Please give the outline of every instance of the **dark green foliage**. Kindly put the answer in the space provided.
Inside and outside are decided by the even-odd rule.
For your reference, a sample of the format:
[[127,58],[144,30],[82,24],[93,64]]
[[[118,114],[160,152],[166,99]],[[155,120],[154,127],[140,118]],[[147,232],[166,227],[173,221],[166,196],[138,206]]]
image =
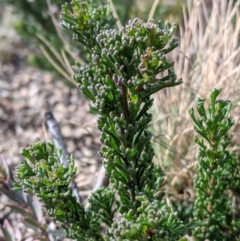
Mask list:
[[[125,29],[118,30],[104,30],[98,35],[97,40],[98,45],[93,48],[93,52],[89,60],[90,64],[76,68],[77,74],[75,78],[79,83],[82,90],[87,97],[93,101],[95,109],[102,113],[104,106],[109,114],[112,105],[114,109],[118,109],[117,105],[122,105],[118,111],[122,112],[129,121],[134,121],[135,118],[140,119],[144,112],[151,107],[150,95],[163,88],[178,85],[182,81],[176,81],[176,76],[171,70],[172,64],[166,58],[165,54],[169,52],[176,47],[178,43],[176,39],[171,40],[169,46],[165,46],[169,43],[170,38],[174,31],[174,26],[168,24],[156,23],[152,22],[146,23],[138,19],[129,22]],[[168,73],[162,78],[158,78],[156,75],[165,71]],[[138,105],[142,102],[146,103],[140,112]],[[129,105],[130,110],[127,110],[127,105]],[[129,111],[132,116],[127,116]],[[122,104],[117,100],[121,99]]]
[[190,221],[193,217],[193,207],[194,203],[193,201],[181,199],[182,200],[173,200],[172,203],[173,209],[176,213],[177,211],[177,216],[184,222],[182,223],[189,224],[190,222]]
[[238,216],[234,215],[234,211],[232,206],[235,194],[234,192],[240,184],[240,172],[238,163],[235,155],[226,149],[230,142],[230,138],[228,137],[227,133],[234,123],[232,119],[228,118],[229,113],[231,109],[231,102],[224,100],[215,100],[220,93],[222,91],[216,88],[211,95],[210,105],[206,110],[204,106],[205,99],[198,99],[197,104],[197,110],[200,117],[196,117],[193,109],[190,110],[190,114],[195,124],[194,129],[200,136],[195,139],[200,148],[198,159],[198,175],[195,181],[196,194],[197,198],[194,205],[194,215],[200,226],[194,231],[195,240],[203,240],[208,239],[212,241],[216,240],[227,240],[225,241],[235,240],[240,234],[240,220]]
[[103,158],[107,174],[110,179],[110,187],[99,189],[90,196],[88,210],[84,210],[83,206],[77,203],[69,187],[70,181],[75,172],[72,158],[69,158],[69,167],[65,168],[60,165],[60,152],[56,153],[52,144],[48,144],[37,141],[28,150],[24,150],[23,154],[31,163],[23,161],[17,169],[17,178],[22,188],[31,193],[35,193],[44,203],[49,215],[59,221],[66,231],[66,236],[79,240],[165,240],[176,241],[185,234],[187,229],[170,207],[158,194],[164,179],[164,175],[160,168],[154,165],[152,161],[154,153],[151,143],[151,134],[147,128],[152,119],[152,115],[148,112],[153,102],[151,95],[164,88],[179,85],[182,81],[177,79],[171,68],[174,64],[167,60],[166,54],[173,50],[178,44],[177,40],[171,38],[175,29],[174,25],[151,21],[146,23],[138,18],[128,22],[127,26],[119,30],[110,29],[116,24],[106,0],[100,5],[91,0],[85,1],[73,1],[71,7],[65,5],[62,12],[63,16],[63,25],[74,31],[74,38],[84,45],[88,54],[88,64],[75,67],[76,74],[75,79],[79,84],[80,89],[91,102],[92,111],[99,114],[98,126],[102,133],[101,137],[102,147],[100,154]]
[[[151,106],[153,101],[150,97],[150,95],[165,87],[177,85],[182,81],[177,81],[173,72],[169,68],[173,65],[167,61],[165,54],[177,46],[177,41],[173,39],[168,47],[169,40],[175,28],[169,24],[164,25],[160,21],[157,25],[153,22],[145,23],[138,19],[129,22],[125,29],[118,30],[103,30],[97,37],[98,45],[94,48],[88,65],[82,66],[76,68],[77,73],[76,78],[80,85],[81,90],[92,102],[92,110],[100,114],[98,125],[102,133],[101,140],[104,145],[101,151],[101,156],[106,160],[107,172],[111,178],[110,181],[118,191],[120,197],[123,205],[120,212],[124,212],[134,205],[136,210],[138,206],[135,197],[144,193],[150,198],[160,187],[162,180],[162,176],[161,172],[155,170],[152,160],[154,153],[150,142],[151,134],[147,129],[148,125],[151,121],[151,115],[147,112]],[[159,79],[156,75],[168,69],[167,75]]]
[[186,233],[186,228],[178,218],[176,214],[177,213],[173,213],[172,208],[167,205],[165,201],[161,201],[156,199],[151,201],[145,195],[136,197],[136,198],[139,203],[139,207],[135,211],[134,207],[130,209],[120,217],[114,219],[111,227],[108,232],[108,238],[105,240],[114,240],[118,241],[125,240],[139,240],[143,241],[152,240],[157,240],[161,241],[166,240],[173,241],[178,240],[182,235]]
[[70,157],[68,160],[70,165],[64,169],[60,161],[61,153],[60,151],[56,152],[53,144],[42,142],[36,140],[28,149],[24,149],[22,153],[26,159],[21,162],[17,169],[16,179],[19,184],[20,182],[20,188],[29,193],[33,193],[40,198],[40,200],[44,203],[47,213],[58,221],[71,226],[73,230],[83,230],[87,228],[86,219],[84,216],[84,210],[82,206],[78,204],[75,197],[73,196],[69,187],[72,177],[76,171],[74,164],[74,160]]
[[[101,189],[96,191],[91,197],[89,210],[85,211],[83,206],[77,202],[76,197],[72,195],[72,190],[70,186],[72,178],[76,171],[73,158],[72,157],[68,157],[69,167],[63,167],[60,160],[61,154],[61,150],[55,150],[53,143],[47,143],[37,140],[36,139],[28,149],[24,149],[22,153],[25,158],[17,168],[16,178],[19,184],[14,189],[22,189],[26,192],[36,194],[44,204],[47,214],[55,220],[59,222],[66,232],[66,236],[78,240],[103,240],[100,227],[100,221],[104,223],[104,219],[99,217],[106,215],[105,218],[107,220],[106,225],[109,221],[107,218],[113,215],[111,212],[113,201],[113,192],[110,190],[105,190]],[[98,202],[100,198],[102,202]]]
[[90,205],[88,209],[91,213],[95,213],[96,219],[97,221],[101,220],[103,223],[109,227],[110,227],[113,219],[113,216],[116,210],[112,210],[112,208],[114,204],[114,192],[112,189],[102,188],[101,188],[92,193],[91,197],[90,195],[88,202],[89,200]]
[[[17,213],[21,215],[21,221],[26,227],[30,228],[36,232],[34,236],[41,240],[45,241],[50,240],[50,236],[56,240],[60,238],[61,240],[63,237],[63,230],[59,229],[56,230],[55,227],[49,226],[44,220],[46,216],[42,208],[42,205],[39,200],[38,200],[30,194],[26,194],[21,190],[13,190],[16,182],[11,169],[7,164],[3,156],[0,160],[0,193],[5,195],[12,201],[5,204],[5,208],[10,208],[12,212]],[[8,215],[6,212],[5,219],[1,228],[5,237],[7,241],[19,240],[19,236],[20,230],[16,227],[13,228],[11,225],[11,218],[8,222]],[[2,220],[3,216],[1,216],[1,223]]]
[[[163,180],[163,173],[153,165],[152,160],[154,153],[150,142],[151,134],[147,129],[152,116],[147,112],[152,104],[151,95],[163,88],[177,85],[182,82],[177,80],[170,68],[174,65],[168,61],[165,55],[178,45],[177,39],[170,40],[175,28],[170,24],[150,22],[146,23],[138,19],[129,22],[126,27],[119,30],[103,28],[94,41],[89,40],[89,33],[83,31],[79,34],[73,29],[76,34],[75,38],[88,47],[83,40],[88,39],[90,44],[95,44],[89,55],[89,65],[75,67],[76,74],[75,78],[84,94],[92,103],[92,110],[100,115],[98,126],[102,133],[101,139],[103,146],[100,154],[104,158],[108,176],[110,177],[110,182],[121,200],[116,202],[117,211],[121,213],[121,217],[115,219],[107,235],[119,241],[128,238],[144,240],[150,235],[153,239],[171,237],[167,230],[174,230],[174,222],[181,232],[172,237],[175,241],[184,232],[185,228],[163,201],[155,200],[154,195],[159,189]],[[168,210],[165,219],[161,220],[155,219],[155,221],[145,214],[142,202],[148,203],[149,215],[151,215],[152,210],[160,208]],[[168,72],[165,76],[157,77],[158,73]],[[81,20],[83,17],[80,12],[76,18]],[[147,219],[149,224],[141,226]],[[166,226],[164,230],[164,222]]]
[[73,39],[90,48],[96,46],[96,38],[100,31],[104,29],[110,29],[114,26],[116,21],[113,17],[109,5],[106,0],[97,1],[93,0],[81,1],[83,0],[73,0],[71,3],[71,7],[66,3],[62,8],[62,25],[66,28],[71,30],[74,32]]

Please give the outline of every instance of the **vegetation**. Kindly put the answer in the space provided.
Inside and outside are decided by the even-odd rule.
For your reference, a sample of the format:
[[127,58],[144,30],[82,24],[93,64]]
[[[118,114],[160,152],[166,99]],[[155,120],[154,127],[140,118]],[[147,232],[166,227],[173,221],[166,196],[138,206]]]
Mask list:
[[192,108],[189,112],[195,124],[194,129],[201,136],[194,139],[199,146],[198,164],[197,166],[198,174],[195,180],[196,199],[194,205],[194,215],[199,225],[193,233],[196,240],[203,240],[207,239],[214,240],[239,240],[240,235],[239,230],[240,221],[239,214],[239,207],[234,206],[238,188],[240,184],[240,173],[239,164],[235,155],[226,149],[230,142],[230,138],[228,137],[227,133],[234,123],[232,119],[227,117],[231,109],[231,102],[224,100],[216,100],[221,91],[220,89],[215,89],[212,93],[210,99],[210,105],[206,110],[204,106],[205,99],[198,99],[197,104],[198,117],[197,119]]
[[[77,240],[186,240],[190,237],[194,240],[240,240],[239,192],[240,179],[238,153],[228,149],[231,143],[229,132],[235,121],[229,117],[233,104],[227,99],[218,99],[221,89],[212,88],[209,100],[197,98],[197,94],[207,94],[201,82],[211,80],[212,87],[216,87],[215,79],[220,84],[224,84],[227,77],[234,83],[226,83],[229,88],[236,85],[233,81],[239,78],[239,58],[236,57],[239,50],[239,36],[237,8],[240,2],[234,4],[215,3],[210,17],[204,12],[207,22],[203,29],[201,18],[194,18],[201,10],[198,4],[192,6],[189,22],[185,22],[191,33],[180,31],[183,43],[174,37],[175,25],[152,20],[146,21],[136,18],[127,22],[123,27],[118,28],[119,23],[107,1],[73,0],[70,5],[64,4],[62,10],[62,25],[73,32],[73,37],[85,52],[84,58],[74,66],[74,80],[90,103],[92,113],[99,116],[98,127],[101,132],[102,147],[100,153],[107,176],[110,181],[109,185],[93,191],[86,206],[77,201],[70,186],[72,178],[76,171],[73,157],[68,157],[68,167],[63,167],[61,161],[61,150],[56,149],[53,143],[35,140],[29,148],[23,150],[24,159],[17,168],[15,178],[3,160],[0,170],[3,180],[1,190],[19,205],[11,208],[25,216],[31,225],[41,230],[40,240],[49,240],[51,235],[56,240],[60,234],[53,235],[40,221],[38,213],[42,210],[40,206],[27,211],[32,205],[32,201],[27,202],[16,197],[23,195],[21,190],[37,196],[43,204],[48,216],[54,219],[65,232],[66,237]],[[227,31],[236,37],[231,40],[233,53],[223,52],[220,65],[215,63],[211,65],[211,71],[206,72],[205,66],[209,67],[214,49],[221,53],[226,46],[228,38],[217,41],[218,49],[208,30],[208,24],[212,26],[212,31],[222,36]],[[10,224],[6,220],[2,228],[6,240],[13,240],[17,238]],[[193,124],[195,133],[195,142],[199,145],[197,161],[191,163],[188,159],[189,152],[194,161],[193,142]],[[224,16],[222,24],[218,26],[211,24],[220,8]],[[169,119],[158,122],[157,116],[163,116],[167,112]],[[179,46],[183,54],[176,57],[173,50]],[[152,135],[155,142],[163,135],[160,145],[152,145]],[[185,79],[184,85],[177,77],[175,71]],[[178,174],[171,178],[171,171],[178,170]],[[201,41],[194,41],[193,32]],[[163,126],[162,133],[158,135],[158,128]],[[192,106],[196,99],[196,114]],[[153,162],[155,150],[158,158]],[[225,74],[226,66],[231,70]],[[193,88],[198,88],[199,92],[194,92]],[[176,190],[174,194],[167,189]],[[228,14],[224,14],[224,10],[228,10]],[[182,116],[186,117],[182,124]],[[194,192],[187,191],[190,187]],[[188,51],[193,47],[193,53]],[[189,115],[183,114],[189,110]]]

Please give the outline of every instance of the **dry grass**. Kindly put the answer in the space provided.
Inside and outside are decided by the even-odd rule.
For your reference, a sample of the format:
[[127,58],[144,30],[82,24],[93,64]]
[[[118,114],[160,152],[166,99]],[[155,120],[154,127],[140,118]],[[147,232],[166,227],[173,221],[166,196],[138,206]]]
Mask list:
[[239,85],[240,73],[240,46],[239,42],[240,36],[240,0],[235,4],[230,0],[214,0],[212,4],[208,5],[210,1],[198,0],[189,0],[187,9],[183,9],[184,19],[184,24],[180,28],[180,46],[174,53],[172,57],[175,63],[174,69],[178,77],[183,78],[183,84],[177,87],[165,89],[157,94],[153,110],[155,120],[153,126],[155,136],[157,160],[164,167],[168,167],[170,180],[178,189],[176,182],[183,186],[189,186],[189,178],[186,178],[194,168],[194,164],[196,160],[196,150],[194,142],[193,123],[189,117],[188,110],[195,105],[195,100],[200,97],[205,97],[207,101],[211,92],[214,88],[222,88],[221,98],[231,100],[233,104],[233,108],[231,113],[236,123],[232,131],[233,136],[233,149],[239,150],[239,141],[238,121],[240,114],[240,89]]

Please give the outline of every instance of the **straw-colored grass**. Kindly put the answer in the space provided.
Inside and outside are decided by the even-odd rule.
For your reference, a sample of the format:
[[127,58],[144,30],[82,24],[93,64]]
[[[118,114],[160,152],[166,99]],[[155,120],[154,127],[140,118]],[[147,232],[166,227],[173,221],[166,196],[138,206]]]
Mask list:
[[[187,9],[183,9],[184,21],[183,25],[179,27],[180,33],[180,44],[178,49],[174,53],[172,57],[175,64],[174,69],[178,77],[183,78],[183,85],[172,88],[169,88],[159,92],[156,96],[153,110],[154,118],[153,128],[155,137],[154,139],[156,149],[157,159],[164,168],[168,168],[169,178],[174,186],[181,189],[189,185],[189,176],[194,168],[196,161],[196,155],[197,151],[194,142],[193,122],[191,121],[188,111],[191,107],[195,105],[195,100],[200,97],[206,97],[207,102],[211,91],[215,88],[222,88],[221,98],[230,100],[233,104],[231,115],[235,120],[236,125],[232,128],[233,142],[233,149],[238,150],[240,145],[239,138],[239,130],[240,102],[240,88],[239,84],[240,74],[240,0],[236,2],[227,0],[216,0],[212,1],[212,5],[203,0],[189,0]],[[180,187],[176,186],[179,182]]]

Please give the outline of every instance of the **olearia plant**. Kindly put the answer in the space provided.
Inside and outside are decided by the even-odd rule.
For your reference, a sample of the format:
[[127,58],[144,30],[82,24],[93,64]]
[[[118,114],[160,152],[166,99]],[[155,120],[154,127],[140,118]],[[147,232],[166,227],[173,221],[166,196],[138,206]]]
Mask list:
[[132,20],[124,27],[120,29],[113,29],[115,22],[107,2],[102,0],[100,5],[91,0],[73,0],[71,7],[67,5],[63,6],[63,26],[73,30],[75,39],[85,46],[85,50],[88,54],[88,64],[75,66],[75,79],[84,95],[91,101],[91,111],[99,114],[98,127],[102,133],[101,137],[102,147],[100,152],[106,169],[106,173],[110,180],[110,187],[95,190],[89,198],[89,206],[86,210],[83,205],[77,202],[69,185],[76,171],[72,157],[69,157],[69,167],[63,167],[60,161],[61,151],[56,150],[53,144],[36,140],[28,149],[24,149],[23,154],[26,159],[18,166],[16,176],[18,183],[18,188],[38,196],[44,204],[48,214],[61,224],[66,232],[66,237],[78,240],[117,240],[121,241],[126,240],[167,240],[172,241],[179,240],[186,232],[187,228],[177,216],[173,210],[159,194],[160,189],[163,185],[164,175],[161,169],[152,162],[154,152],[151,142],[151,134],[147,128],[153,119],[149,111],[153,101],[151,95],[164,88],[181,84],[172,70],[173,63],[169,62],[166,55],[179,45],[177,39],[172,38],[175,28],[173,24],[150,21],[146,23],[139,19]]
[[240,240],[240,226],[239,207],[233,204],[236,200],[236,190],[239,190],[240,182],[240,175],[239,164],[235,155],[227,150],[230,140],[227,133],[234,123],[228,116],[231,109],[231,102],[224,100],[216,99],[222,90],[216,89],[211,93],[210,104],[208,108],[204,108],[205,99],[198,99],[197,104],[197,111],[200,117],[196,117],[192,108],[189,112],[195,124],[194,129],[200,135],[194,139],[200,148],[198,159],[198,163],[197,168],[198,174],[195,181],[196,197],[194,208],[194,216],[199,225],[193,232],[196,241],[202,241],[206,240],[216,241],[223,240],[221,241]]

